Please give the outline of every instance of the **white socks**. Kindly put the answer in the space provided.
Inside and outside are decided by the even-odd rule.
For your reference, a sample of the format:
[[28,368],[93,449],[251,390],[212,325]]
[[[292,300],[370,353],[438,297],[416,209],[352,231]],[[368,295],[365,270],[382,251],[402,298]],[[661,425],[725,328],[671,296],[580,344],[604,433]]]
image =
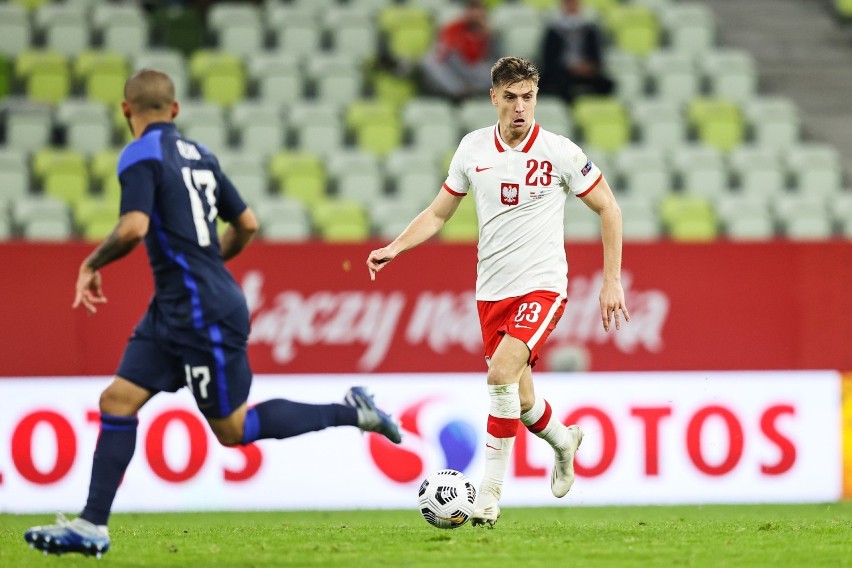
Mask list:
[[499,500],[502,486],[505,477],[505,473],[514,443],[520,419],[520,401],[518,393],[519,385],[514,383],[503,385],[488,385],[490,400],[490,406],[487,426],[485,460],[485,471],[480,490],[490,493]]

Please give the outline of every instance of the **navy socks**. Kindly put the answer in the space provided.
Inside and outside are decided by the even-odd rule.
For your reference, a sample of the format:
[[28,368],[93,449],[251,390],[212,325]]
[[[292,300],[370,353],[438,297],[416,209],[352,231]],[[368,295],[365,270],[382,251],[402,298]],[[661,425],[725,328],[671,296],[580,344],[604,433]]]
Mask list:
[[256,440],[271,438],[281,439],[299,435],[308,432],[321,430],[330,426],[357,425],[358,418],[356,409],[342,404],[310,404],[294,402],[284,399],[272,399],[259,404],[249,409],[246,416],[243,440],[243,444],[250,444]]
[[101,413],[101,428],[94,454],[88,500],[80,517],[96,525],[106,525],[117,489],[133,455],[135,448],[138,420],[136,416],[117,416]]

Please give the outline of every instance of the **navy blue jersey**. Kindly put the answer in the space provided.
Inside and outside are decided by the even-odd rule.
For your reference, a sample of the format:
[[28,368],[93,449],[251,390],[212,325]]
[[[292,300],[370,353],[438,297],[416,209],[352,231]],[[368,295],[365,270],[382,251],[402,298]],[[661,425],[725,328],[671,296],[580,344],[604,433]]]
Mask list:
[[173,123],[156,123],[148,126],[143,135],[124,149],[118,162],[118,174],[121,185],[121,215],[134,210],[150,216],[150,225],[145,242],[155,281],[154,302],[169,324],[176,327],[201,329],[207,324],[217,321],[246,303],[241,290],[224,264],[217,235],[217,216],[228,222],[235,219],[246,209],[246,205],[232,184],[222,172],[214,155],[201,145],[181,137]]

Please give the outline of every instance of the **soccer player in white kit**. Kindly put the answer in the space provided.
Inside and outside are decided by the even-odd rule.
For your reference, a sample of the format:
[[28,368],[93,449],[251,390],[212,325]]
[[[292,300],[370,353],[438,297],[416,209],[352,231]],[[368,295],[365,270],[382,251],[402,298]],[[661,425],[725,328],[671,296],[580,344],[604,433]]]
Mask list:
[[498,124],[466,134],[452,159],[447,179],[433,202],[421,212],[393,242],[370,253],[366,262],[372,278],[399,254],[435,236],[469,192],[475,201],[479,227],[476,296],[488,366],[487,380],[490,402],[486,439],[484,476],[478,492],[472,524],[493,526],[500,515],[499,501],[505,472],[520,422],[554,448],[555,460],[551,478],[552,494],[563,498],[574,482],[574,455],[584,435],[577,425],[565,426],[552,413],[549,402],[534,393],[531,369],[538,357],[538,352],[562,314],[567,298],[567,264],[564,242],[564,211],[567,189],[600,216],[604,256],[604,276],[599,298],[603,328],[608,332],[614,319],[615,329],[620,329],[620,311],[626,321],[630,321],[620,280],[622,239],[621,211],[602,173],[571,140],[543,129],[534,119],[539,73],[533,64],[521,58],[503,57],[492,68],[491,100],[498,113]]

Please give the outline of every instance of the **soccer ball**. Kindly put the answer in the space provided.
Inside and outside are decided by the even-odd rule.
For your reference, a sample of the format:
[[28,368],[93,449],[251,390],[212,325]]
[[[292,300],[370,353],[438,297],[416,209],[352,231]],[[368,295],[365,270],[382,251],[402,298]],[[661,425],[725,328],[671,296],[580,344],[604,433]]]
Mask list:
[[450,469],[444,469],[432,473],[426,477],[420,486],[418,500],[420,511],[425,520],[435,527],[446,529],[453,529],[464,525],[473,513],[476,494],[476,490],[468,478],[461,472]]

